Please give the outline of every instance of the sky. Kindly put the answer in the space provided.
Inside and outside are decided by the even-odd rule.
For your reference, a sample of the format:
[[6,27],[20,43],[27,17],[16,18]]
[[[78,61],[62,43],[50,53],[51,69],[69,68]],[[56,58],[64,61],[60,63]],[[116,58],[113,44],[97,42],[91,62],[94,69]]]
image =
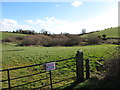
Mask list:
[[58,34],[62,32],[63,33],[80,34],[82,29],[86,29],[87,32],[102,30],[106,28],[117,27],[118,25],[118,1],[106,2],[96,2],[92,1],[92,2],[78,0],[74,0],[66,2],[60,2],[56,1],[52,2],[47,1],[45,2],[41,1],[37,2],[8,2],[10,0],[4,1],[1,3],[2,9],[2,18],[0,21],[0,30],[3,31],[15,31],[18,29],[29,30],[33,30],[40,33],[41,29],[44,29],[51,32],[51,33],[55,33]]

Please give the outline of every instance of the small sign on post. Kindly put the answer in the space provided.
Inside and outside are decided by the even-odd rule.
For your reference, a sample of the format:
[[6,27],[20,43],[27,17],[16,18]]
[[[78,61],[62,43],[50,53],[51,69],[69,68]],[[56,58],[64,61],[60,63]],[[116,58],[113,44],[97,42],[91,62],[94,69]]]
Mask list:
[[51,63],[46,63],[46,71],[55,70],[55,62],[49,62]]
[[46,66],[46,71],[49,71],[50,76],[50,80],[51,90],[53,90],[52,81],[52,74],[51,70],[55,70],[55,62],[49,62],[51,63],[46,63],[45,68]]

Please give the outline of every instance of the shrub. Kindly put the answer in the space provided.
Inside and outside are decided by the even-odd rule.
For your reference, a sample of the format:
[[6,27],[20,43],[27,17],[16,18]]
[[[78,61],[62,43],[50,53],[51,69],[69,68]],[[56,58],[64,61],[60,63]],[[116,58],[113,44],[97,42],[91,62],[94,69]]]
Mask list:
[[25,36],[9,36],[9,37],[2,40],[2,42],[17,42],[23,40],[24,40]]
[[89,34],[91,35],[88,35],[87,39],[87,43],[91,45],[92,44],[98,44],[101,40],[98,36],[94,34]]
[[53,38],[52,39],[52,42],[48,45],[51,46],[70,46],[79,45],[82,39],[78,36],[70,35],[53,35],[49,37]]
[[7,38],[6,38],[1,41],[3,42],[15,42],[17,40],[15,38],[11,37]]
[[33,36],[28,36],[24,38],[24,39],[20,45],[23,46],[35,45],[48,46],[68,46],[79,45],[82,39],[78,36],[70,35],[67,36],[63,35],[53,35],[49,36],[43,35],[31,35]]
[[120,81],[120,63],[119,56],[120,58],[119,52],[117,49],[116,51],[110,59],[105,62],[105,65],[107,69],[105,73],[105,78],[109,79],[110,80],[116,81]]
[[66,36],[64,35],[53,35],[49,37],[53,38],[52,39],[52,40],[49,44],[49,46],[65,46],[67,41],[70,39]]
[[52,39],[52,41],[47,45],[50,46],[63,46],[64,44],[64,43],[63,39],[59,38],[56,38]]
[[82,40],[83,39],[78,36],[70,35],[68,36],[69,40],[66,42],[66,46],[70,46],[79,45]]
[[20,44],[22,46],[24,46],[35,45],[35,43],[34,38],[33,38],[30,36],[26,37]]
[[22,41],[20,45],[24,46],[35,45],[42,45],[42,46],[46,45],[51,42],[51,38],[47,36],[43,35],[31,35],[33,36],[28,36]]
[[17,39],[15,40],[24,40],[25,36],[13,36]]
[[104,38],[106,38],[106,35],[104,34],[101,36]]

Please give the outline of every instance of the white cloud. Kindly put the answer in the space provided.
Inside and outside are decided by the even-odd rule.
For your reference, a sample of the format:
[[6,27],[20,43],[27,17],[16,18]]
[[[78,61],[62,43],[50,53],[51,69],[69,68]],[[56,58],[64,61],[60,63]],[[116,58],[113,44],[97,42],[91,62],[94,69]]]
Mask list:
[[45,22],[39,19],[35,20],[37,21],[34,21],[35,25],[36,24],[44,23]]
[[47,17],[46,20],[43,21],[45,22],[40,24],[47,30],[55,33],[65,32],[72,33],[80,33],[81,31],[81,29],[85,28],[87,31],[88,32],[99,30],[104,30],[102,29],[113,27],[117,27],[118,25],[118,8],[116,5],[112,7],[107,11],[98,16],[92,18],[85,21],[71,22],[64,20],[59,20],[54,17]]
[[71,3],[72,6],[77,7],[78,7],[83,4],[81,1],[75,1]]
[[33,24],[33,20],[23,20],[29,24]]
[[0,22],[0,30],[8,31],[12,31],[18,29],[25,29],[34,30],[38,32],[40,32],[41,29],[46,29],[48,31],[56,33],[66,32],[75,34],[78,33],[78,34],[82,32],[81,31],[84,27],[87,31],[87,32],[99,30],[104,30],[102,29],[113,27],[117,27],[118,25],[118,7],[113,7],[104,13],[98,16],[92,18],[85,21],[72,22],[65,20],[56,19],[55,17],[45,17],[43,21],[43,19],[31,20],[23,20],[27,23],[23,25],[18,23],[18,22],[12,19],[4,19],[1,21]]
[[[4,25],[10,26],[17,25],[17,22],[15,20],[9,19],[4,19],[0,22],[3,26]],[[2,24],[2,22],[3,22],[3,23]]]
[[82,28],[81,25],[81,23],[79,22],[65,22],[65,23],[58,25],[54,26],[53,30],[57,32],[55,33],[65,32],[73,34],[80,33]]
[[36,28],[38,33],[41,29],[46,29],[48,31],[56,33],[66,32],[71,33],[78,33],[76,32],[80,33],[81,28],[82,29],[80,25],[80,22],[68,22],[70,21],[56,19],[55,17],[45,17],[45,20],[38,19],[33,21],[32,20],[33,24],[31,25],[35,27],[33,28],[38,27]]
[[118,25],[118,7],[112,7],[111,9],[104,13],[100,15],[90,19],[83,22],[83,26],[85,26],[85,27],[89,33],[91,31],[102,30],[106,28],[115,27],[119,26]]
[[31,26],[26,25],[18,24],[18,22],[12,19],[2,19],[0,22],[0,31],[12,31],[18,29],[31,29]]
[[54,6],[58,7],[61,5],[57,4]]
[[63,26],[64,25],[69,22],[65,21],[66,20],[59,20],[54,17],[46,17],[45,20],[42,20],[38,19],[33,22],[38,26],[38,27],[42,29],[42,28],[52,32],[59,33],[62,31],[64,31],[59,29],[60,25],[62,28]]
[[10,30],[17,26],[17,22],[15,20],[9,19],[4,19],[0,21],[0,30],[2,31],[6,30]]

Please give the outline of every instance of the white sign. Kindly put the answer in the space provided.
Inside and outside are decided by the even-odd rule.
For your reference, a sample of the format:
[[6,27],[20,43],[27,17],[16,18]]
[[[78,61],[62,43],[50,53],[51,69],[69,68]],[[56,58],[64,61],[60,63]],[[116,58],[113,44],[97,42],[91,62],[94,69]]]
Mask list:
[[50,62],[52,63],[46,63],[46,69],[47,71],[54,70],[55,70],[55,62]]

